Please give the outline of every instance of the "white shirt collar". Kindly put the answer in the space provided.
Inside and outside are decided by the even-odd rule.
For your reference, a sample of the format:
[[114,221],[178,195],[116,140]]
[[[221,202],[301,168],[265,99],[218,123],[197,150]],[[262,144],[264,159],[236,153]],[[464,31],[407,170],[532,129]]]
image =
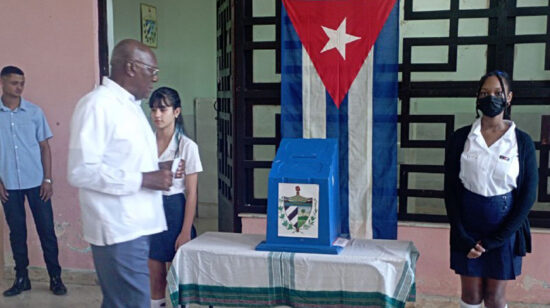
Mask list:
[[[480,129],[481,129],[481,118],[479,118],[473,122],[472,127],[470,133],[471,136],[476,136],[474,137],[482,136]],[[509,129],[506,132],[503,136],[503,137],[508,139],[511,132],[515,130],[516,126],[516,125],[513,121],[509,120],[504,120],[506,123],[510,125]]]
[[116,96],[122,98],[126,100],[126,99],[139,106],[141,106],[141,100],[136,100],[134,95],[133,95],[124,88],[122,87],[117,83],[106,76],[104,76],[102,80],[102,85],[114,92],[115,92]]
[[169,144],[162,154],[160,154],[159,159],[161,161],[167,160],[171,160],[175,158],[174,156],[178,146],[176,138],[176,132],[174,132],[172,136],[171,140]]

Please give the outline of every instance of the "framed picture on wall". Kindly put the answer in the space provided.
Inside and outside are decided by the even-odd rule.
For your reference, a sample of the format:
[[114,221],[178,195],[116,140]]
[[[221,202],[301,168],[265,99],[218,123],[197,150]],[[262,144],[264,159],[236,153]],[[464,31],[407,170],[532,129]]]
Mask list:
[[140,3],[141,21],[141,42],[150,47],[157,48],[158,33],[157,12],[156,7],[148,4]]

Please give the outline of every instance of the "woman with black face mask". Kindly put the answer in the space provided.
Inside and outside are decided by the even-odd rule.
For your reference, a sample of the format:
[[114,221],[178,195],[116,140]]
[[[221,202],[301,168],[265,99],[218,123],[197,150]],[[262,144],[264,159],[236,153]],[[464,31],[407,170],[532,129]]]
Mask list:
[[[445,154],[445,204],[451,228],[450,233],[451,262],[450,266],[461,278],[462,293],[460,307],[465,308],[481,307],[483,301],[488,308],[500,308],[507,307],[505,296],[506,282],[514,279],[521,273],[522,257],[531,251],[530,227],[527,215],[535,201],[538,176],[534,144],[529,135],[518,129],[510,119],[510,104],[512,100],[511,81],[506,72],[492,71],[481,78],[477,95],[476,106],[477,120],[471,125],[458,129],[448,141]],[[479,117],[479,110],[483,115]]]

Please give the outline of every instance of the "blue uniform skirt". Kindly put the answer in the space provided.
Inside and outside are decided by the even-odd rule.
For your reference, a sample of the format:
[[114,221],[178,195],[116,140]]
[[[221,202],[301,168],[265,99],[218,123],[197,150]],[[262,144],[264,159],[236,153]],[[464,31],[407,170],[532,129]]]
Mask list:
[[[185,198],[184,194],[174,194],[176,195],[163,196],[163,205],[167,223],[168,230],[150,236],[150,247],[149,258],[152,259],[163,262],[171,262],[175,255],[175,243],[178,236],[180,234],[183,223],[185,211]],[[193,225],[191,232],[191,238],[196,238],[196,231]]]
[[[522,263],[522,257],[514,254],[514,245],[516,238],[515,234],[506,240],[503,246],[485,252],[479,258],[473,259],[466,258],[467,254],[466,252],[451,251],[451,267],[457,274],[467,276],[497,279],[498,280],[511,280],[520,275]],[[466,232],[477,241],[489,236],[498,229],[510,211],[513,203],[511,192],[501,195],[489,197],[485,197],[469,191],[465,190],[463,198],[461,217]]]

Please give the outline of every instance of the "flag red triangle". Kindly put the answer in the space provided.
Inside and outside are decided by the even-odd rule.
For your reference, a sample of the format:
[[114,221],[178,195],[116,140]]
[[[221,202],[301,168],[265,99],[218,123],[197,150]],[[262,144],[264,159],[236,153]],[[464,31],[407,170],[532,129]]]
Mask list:
[[396,0],[283,0],[283,4],[300,39],[329,94],[335,103],[339,107],[370,51],[377,38],[379,33],[395,4]]

